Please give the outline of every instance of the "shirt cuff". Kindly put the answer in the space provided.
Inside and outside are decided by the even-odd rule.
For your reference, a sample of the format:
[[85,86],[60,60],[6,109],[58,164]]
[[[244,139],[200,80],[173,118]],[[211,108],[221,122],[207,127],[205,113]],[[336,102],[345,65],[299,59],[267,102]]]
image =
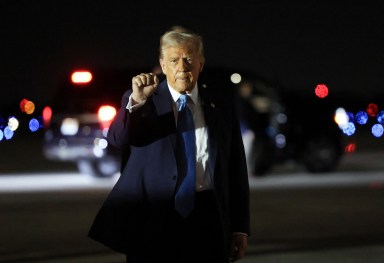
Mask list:
[[146,101],[146,100],[137,104],[133,105],[133,102],[132,95],[130,95],[128,103],[126,106],[126,109],[128,109],[130,113],[131,113],[141,107]]

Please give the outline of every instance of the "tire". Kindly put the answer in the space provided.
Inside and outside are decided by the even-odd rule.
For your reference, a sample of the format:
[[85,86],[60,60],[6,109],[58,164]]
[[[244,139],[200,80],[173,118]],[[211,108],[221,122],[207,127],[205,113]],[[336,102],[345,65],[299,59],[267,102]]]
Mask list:
[[264,140],[255,139],[252,144],[252,148],[248,157],[250,161],[248,163],[249,168],[252,175],[256,177],[261,177],[267,175],[269,171],[270,171],[273,164],[273,159],[271,146]]
[[119,172],[120,167],[120,163],[116,160],[115,160],[111,158],[107,159],[101,159],[93,160],[83,159],[78,161],[77,164],[78,169],[80,173],[88,175],[92,177],[103,178],[107,178],[112,177],[118,172]]
[[329,172],[335,169],[339,161],[341,153],[339,146],[340,145],[331,138],[323,137],[310,139],[306,144],[304,150],[301,155],[301,161],[307,171],[313,173]]

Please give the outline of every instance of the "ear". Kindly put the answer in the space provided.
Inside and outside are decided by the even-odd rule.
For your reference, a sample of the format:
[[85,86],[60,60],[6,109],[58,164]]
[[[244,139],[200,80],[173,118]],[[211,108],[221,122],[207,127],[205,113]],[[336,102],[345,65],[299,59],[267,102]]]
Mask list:
[[165,63],[164,63],[163,59],[159,59],[159,63],[161,67],[163,74],[166,75],[166,72],[165,74],[166,71],[165,72],[166,67]]

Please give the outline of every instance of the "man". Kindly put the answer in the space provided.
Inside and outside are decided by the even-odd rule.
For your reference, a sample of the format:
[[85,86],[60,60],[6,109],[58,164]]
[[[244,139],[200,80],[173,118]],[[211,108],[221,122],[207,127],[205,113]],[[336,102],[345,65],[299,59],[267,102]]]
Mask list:
[[[122,106],[109,129],[108,142],[123,151],[121,176],[98,213],[89,233],[90,237],[117,251],[125,254],[128,262],[168,262],[181,263],[198,262],[221,263],[239,260],[244,256],[250,231],[249,192],[248,177],[244,149],[232,94],[228,87],[202,86],[197,83],[205,61],[202,37],[181,27],[174,27],[163,35],[160,40],[160,65],[166,79],[160,83],[158,77],[151,73],[143,73],[132,78],[132,88],[123,95]],[[190,97],[186,111],[190,109],[193,115],[193,143],[189,144],[193,150],[192,161],[187,164],[182,161],[186,154],[178,151],[179,140],[183,140],[178,130],[178,119],[183,116],[178,110],[182,93]],[[178,209],[177,197],[183,184],[187,184],[187,178],[193,178],[192,197]],[[191,171],[192,177],[182,178],[185,170]]]

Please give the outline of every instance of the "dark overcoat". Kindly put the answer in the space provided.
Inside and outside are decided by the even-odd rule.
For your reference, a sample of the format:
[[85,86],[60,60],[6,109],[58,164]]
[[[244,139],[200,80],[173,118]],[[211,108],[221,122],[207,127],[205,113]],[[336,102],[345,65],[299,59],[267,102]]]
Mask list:
[[[97,214],[89,232],[89,237],[107,246],[116,251],[126,254],[131,250],[136,250],[138,245],[147,247],[162,241],[162,237],[167,234],[162,232],[166,223],[169,206],[174,197],[177,175],[178,177],[175,152],[176,136],[176,128],[172,97],[168,88],[166,80],[164,80],[141,108],[131,113],[126,108],[132,90],[126,91],[122,98],[121,107],[108,131],[108,141],[114,147],[120,148],[123,153],[121,175]],[[220,224],[225,235],[224,246],[228,247],[229,235],[233,232],[250,233],[249,191],[248,177],[243,144],[238,120],[235,109],[233,93],[229,87],[216,87],[208,83],[199,83],[199,96],[202,103],[206,124],[208,128],[209,166],[218,207],[220,212]]]

